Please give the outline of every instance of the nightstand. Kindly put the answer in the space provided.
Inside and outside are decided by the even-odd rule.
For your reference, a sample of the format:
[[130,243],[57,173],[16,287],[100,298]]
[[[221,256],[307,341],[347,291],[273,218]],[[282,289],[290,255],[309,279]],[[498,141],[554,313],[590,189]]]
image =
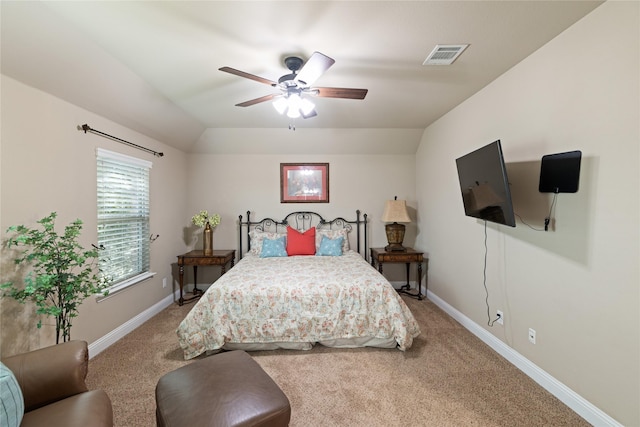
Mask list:
[[[194,250],[178,256],[179,276],[180,297],[178,302],[180,306],[186,301],[192,300],[201,296],[203,291],[197,288],[197,270],[198,266],[221,266],[221,275],[225,274],[227,264],[230,264],[230,268],[234,267],[235,255],[235,250],[213,250],[212,255],[204,255],[204,251],[200,250]],[[193,296],[187,299],[183,298],[184,265],[189,265],[193,266],[194,276],[194,283]]]
[[[406,248],[406,251],[391,251],[387,252],[384,248],[371,248],[371,265],[375,268],[377,262],[378,270],[382,275],[383,271],[383,263],[402,263],[406,264],[406,276],[407,284],[396,290],[399,292],[421,300],[422,300],[421,288],[422,272],[422,265],[424,261],[423,253],[410,248]],[[411,287],[409,283],[410,271],[410,265],[413,263],[417,264],[418,275],[417,276],[417,293],[410,292]]]

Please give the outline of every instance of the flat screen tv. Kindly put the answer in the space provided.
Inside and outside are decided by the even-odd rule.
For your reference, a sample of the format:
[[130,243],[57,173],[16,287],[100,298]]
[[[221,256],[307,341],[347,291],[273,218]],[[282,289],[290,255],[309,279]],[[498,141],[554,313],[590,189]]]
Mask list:
[[500,140],[498,140],[456,159],[457,168],[465,214],[469,216],[496,223],[516,227],[508,179],[503,157]]
[[542,157],[539,187],[539,192],[552,193],[575,193],[578,191],[581,161],[581,151],[566,152],[546,155]]

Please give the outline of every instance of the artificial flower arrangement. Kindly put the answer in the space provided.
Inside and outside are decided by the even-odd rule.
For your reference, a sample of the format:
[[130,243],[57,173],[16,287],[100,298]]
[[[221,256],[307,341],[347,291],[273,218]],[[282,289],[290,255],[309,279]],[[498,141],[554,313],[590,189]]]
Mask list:
[[207,210],[201,210],[200,212],[192,217],[192,223],[199,227],[204,227],[208,222],[212,228],[214,228],[221,223],[220,222],[221,218],[219,214],[210,215]]

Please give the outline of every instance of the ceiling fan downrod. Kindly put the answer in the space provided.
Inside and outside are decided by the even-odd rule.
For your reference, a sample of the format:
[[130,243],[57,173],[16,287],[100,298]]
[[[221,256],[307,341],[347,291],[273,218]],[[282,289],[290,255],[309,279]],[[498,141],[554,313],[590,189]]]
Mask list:
[[297,75],[297,73],[300,69],[303,63],[302,59],[298,57],[288,57],[283,61],[287,67],[292,73],[283,76],[279,78],[278,83],[283,84],[283,83],[287,86],[296,86],[294,81]]

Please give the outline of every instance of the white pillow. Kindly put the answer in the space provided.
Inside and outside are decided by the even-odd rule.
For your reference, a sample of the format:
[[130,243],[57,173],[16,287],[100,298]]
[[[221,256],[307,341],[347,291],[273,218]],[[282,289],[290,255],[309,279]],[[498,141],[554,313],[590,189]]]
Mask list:
[[262,248],[264,238],[274,240],[284,236],[286,240],[286,232],[281,233],[271,232],[265,232],[253,229],[249,232],[250,242],[250,254],[260,255]]
[[347,229],[337,229],[333,230],[318,228],[316,228],[316,241],[315,239],[316,247],[316,251],[318,251],[320,247],[322,241],[322,237],[325,236],[330,239],[335,239],[343,236],[342,252],[344,253],[350,249]]

